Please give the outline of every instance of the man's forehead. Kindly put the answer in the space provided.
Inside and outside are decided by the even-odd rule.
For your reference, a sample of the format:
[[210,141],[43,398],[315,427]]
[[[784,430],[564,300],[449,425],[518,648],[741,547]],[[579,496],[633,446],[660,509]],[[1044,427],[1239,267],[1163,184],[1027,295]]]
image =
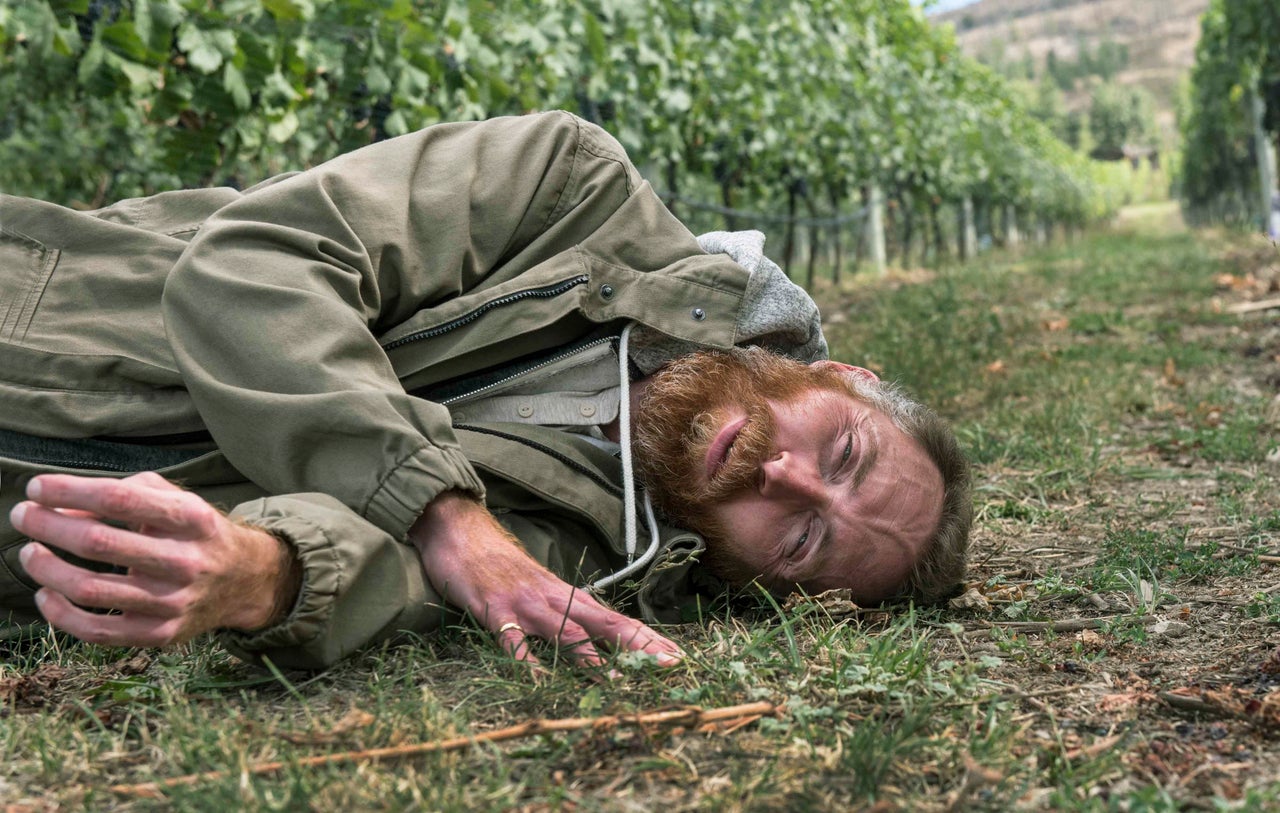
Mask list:
[[857,390],[845,376],[837,374],[824,374],[817,376],[789,397],[773,401],[794,406],[809,399],[818,398],[833,407],[845,408],[856,414],[872,412],[884,415],[884,411],[880,407]]

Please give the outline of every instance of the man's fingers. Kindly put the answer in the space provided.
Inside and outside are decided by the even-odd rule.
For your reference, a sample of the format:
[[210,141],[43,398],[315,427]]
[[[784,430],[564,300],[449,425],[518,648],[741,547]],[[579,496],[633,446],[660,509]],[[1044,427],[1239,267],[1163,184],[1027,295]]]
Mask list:
[[97,519],[101,519],[97,515],[90,511],[64,508],[59,508],[57,509],[52,509],[65,516],[90,518]]
[[515,659],[541,670],[541,662],[532,653],[529,643],[529,635],[534,634],[556,644],[563,653],[577,666],[596,667],[603,665],[605,661],[583,629],[572,622],[560,623],[550,631],[543,630],[541,624],[536,628],[539,632],[529,633],[519,623],[507,622],[498,628],[496,635],[501,648]]
[[[580,612],[574,614],[575,620],[582,625],[588,635],[598,641],[607,642],[617,650],[643,652],[655,656],[659,666],[672,666],[683,660],[684,654],[677,644],[652,630],[642,622],[606,608],[593,600],[581,602]],[[579,603],[575,602],[576,610]]]
[[87,612],[75,606],[64,596],[50,589],[41,589],[36,595],[38,607],[48,622],[53,626],[90,643],[118,646],[163,646],[184,641],[178,619],[160,619],[136,614],[108,615]]
[[502,649],[515,659],[536,667],[541,664],[531,652],[526,634],[523,628],[517,624],[510,622],[501,627],[497,633],[498,642]]
[[552,642],[576,665],[590,667],[602,666],[604,662],[586,629],[565,617],[561,616],[555,619],[544,619],[543,624],[551,621],[554,625],[544,629],[543,637]]
[[155,484],[164,478],[145,478],[141,475],[123,479],[93,478],[70,475],[42,475],[31,480],[27,489],[28,498],[49,508],[65,508],[91,512],[99,516],[137,526],[141,525],[186,539],[197,539],[210,535],[216,528],[217,513],[203,500],[166,482],[164,488]]
[[600,654],[593,641],[589,638],[585,638],[575,641],[566,640],[567,636],[561,638],[560,647],[561,651],[566,653],[575,665],[583,667],[598,667],[605,665],[605,660]]
[[[124,529],[112,527],[90,517],[73,515],[46,508],[33,502],[22,502],[10,514],[14,528],[32,538],[90,560],[133,569],[152,574],[168,573],[172,564],[163,557],[166,542]],[[169,542],[170,547],[178,543]]]
[[138,612],[159,618],[172,618],[181,614],[180,596],[172,592],[158,594],[148,591],[136,576],[90,571],[67,562],[39,543],[30,543],[25,546],[20,555],[23,566],[33,580],[83,607]]
[[153,471],[146,471],[124,478],[124,482],[134,482],[154,489],[180,492],[184,491],[181,487]]
[[[520,637],[531,634],[557,645],[577,666],[602,666],[606,661],[596,646],[600,642],[620,651],[638,651],[653,655],[660,666],[671,666],[680,662],[684,654],[675,643],[655,632],[641,622],[605,607],[586,594],[575,591],[566,609],[557,610],[554,602],[538,603],[536,610],[525,607],[523,613],[525,627],[520,629]],[[500,630],[510,633],[515,625],[506,623]]]
[[629,637],[619,638],[617,644],[618,648],[623,650],[644,652],[654,656],[660,666],[673,666],[681,662],[684,658],[684,652],[676,643],[652,630],[648,627],[631,619],[627,620],[633,622],[635,626]]

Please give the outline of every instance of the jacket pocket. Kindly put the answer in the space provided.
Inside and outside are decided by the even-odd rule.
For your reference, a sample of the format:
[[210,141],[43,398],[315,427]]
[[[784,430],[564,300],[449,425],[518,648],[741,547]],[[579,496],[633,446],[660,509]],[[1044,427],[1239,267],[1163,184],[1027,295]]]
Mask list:
[[16,231],[0,227],[0,340],[16,344],[24,341],[47,285],[57,265],[60,252]]

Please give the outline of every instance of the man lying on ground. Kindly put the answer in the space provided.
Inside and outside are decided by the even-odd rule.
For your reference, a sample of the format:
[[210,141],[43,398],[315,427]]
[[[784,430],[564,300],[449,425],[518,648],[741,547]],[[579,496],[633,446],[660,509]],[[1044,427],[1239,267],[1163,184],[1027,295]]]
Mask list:
[[773,590],[847,588],[864,603],[905,594],[934,600],[962,576],[970,513],[967,468],[943,422],[860,369],[827,360],[815,306],[761,254],[758,233],[705,235],[701,245],[669,214],[609,134],[565,113],[436,126],[356,151],[308,171],[274,178],[242,193],[226,188],[165,193],[86,213],[0,195],[0,516],[0,603],[13,627],[46,621],[89,642],[159,646],[218,629],[233,653],[296,667],[322,667],[401,630],[426,631],[440,625],[446,603],[467,611],[517,657],[530,661],[529,635],[555,643],[583,665],[602,662],[596,643],[678,660],[680,648],[642,622],[604,607],[589,591],[626,601],[647,623],[687,618],[706,589],[756,580]]

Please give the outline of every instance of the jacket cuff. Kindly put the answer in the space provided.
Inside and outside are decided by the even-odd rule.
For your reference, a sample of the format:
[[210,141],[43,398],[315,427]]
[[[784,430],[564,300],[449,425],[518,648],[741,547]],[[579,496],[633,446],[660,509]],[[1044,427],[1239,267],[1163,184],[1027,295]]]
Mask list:
[[485,498],[485,489],[479,477],[460,449],[428,445],[421,448],[396,463],[371,496],[361,512],[366,519],[401,541],[405,541],[410,527],[417,521],[429,503],[446,491],[457,490],[467,493],[481,501]]
[[276,624],[261,630],[246,632],[230,629],[219,631],[223,643],[229,651],[246,660],[255,660],[256,653],[274,649],[303,647],[317,639],[328,628],[335,601],[342,588],[343,573],[333,541],[321,525],[295,512],[283,511],[273,504],[272,498],[265,498],[238,506],[231,514],[274,535],[289,546],[300,565],[302,574],[298,596],[286,617]]

